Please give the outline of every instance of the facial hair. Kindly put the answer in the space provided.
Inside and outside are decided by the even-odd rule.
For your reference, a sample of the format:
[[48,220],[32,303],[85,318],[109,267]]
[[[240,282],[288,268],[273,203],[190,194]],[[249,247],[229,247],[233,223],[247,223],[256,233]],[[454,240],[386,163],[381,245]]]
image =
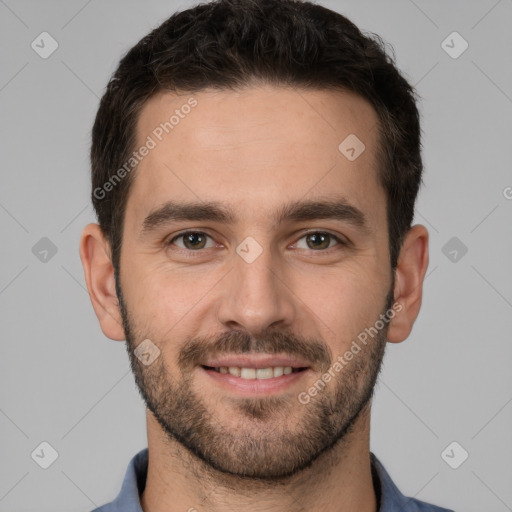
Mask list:
[[[285,480],[311,466],[322,454],[347,437],[360,415],[369,408],[384,355],[388,327],[387,322],[337,374],[333,379],[306,404],[301,404],[295,394],[260,397],[222,397],[222,402],[231,406],[230,419],[238,418],[236,429],[223,425],[215,415],[215,404],[206,403],[194,387],[193,370],[208,355],[262,353],[298,356],[319,368],[318,379],[329,369],[335,360],[328,346],[322,341],[304,338],[289,332],[267,330],[256,338],[241,330],[232,330],[213,337],[189,339],[182,343],[177,362],[180,371],[179,375],[172,375],[166,367],[163,351],[170,339],[158,341],[140,331],[128,309],[116,279],[116,286],[131,367],[140,394],[171,443],[177,443],[205,463],[206,467],[250,481]],[[162,349],[161,354],[151,365],[145,367],[134,353],[136,346],[147,337]],[[390,288],[382,315],[390,310],[393,300],[393,287]],[[295,427],[288,422],[291,414],[296,421]]]

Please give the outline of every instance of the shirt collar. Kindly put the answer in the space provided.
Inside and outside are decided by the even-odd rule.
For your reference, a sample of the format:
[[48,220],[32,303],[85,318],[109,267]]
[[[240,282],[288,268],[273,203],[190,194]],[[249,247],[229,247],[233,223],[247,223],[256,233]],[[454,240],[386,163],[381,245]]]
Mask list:
[[[146,483],[148,464],[148,447],[139,452],[131,459],[125,475],[120,493],[113,502],[92,512],[143,512],[140,503],[140,496],[144,490]],[[420,510],[417,506],[423,504],[412,498],[405,497],[396,486],[382,464],[376,456],[370,452],[372,476],[378,504],[378,512],[393,512],[397,510],[410,511]],[[445,509],[425,504],[429,508],[421,508],[421,510],[436,512],[450,512]]]

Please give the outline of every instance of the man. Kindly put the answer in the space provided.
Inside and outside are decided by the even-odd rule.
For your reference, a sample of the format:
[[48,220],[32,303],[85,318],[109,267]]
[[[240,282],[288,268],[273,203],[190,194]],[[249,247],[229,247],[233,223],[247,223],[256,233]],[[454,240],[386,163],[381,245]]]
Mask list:
[[369,447],[371,400],[387,341],[395,344],[408,338],[421,305],[422,285],[428,264],[428,233],[424,226],[411,224],[422,171],[419,118],[413,91],[384,52],[381,40],[365,37],[348,19],[319,5],[291,0],[217,0],[174,15],[144,38],[123,57],[101,101],[92,133],[92,199],[100,222],[84,228],[80,251],[92,303],[106,337],[126,342],[132,370],[147,408],[148,448],[132,458],[119,497],[96,511],[150,512],[183,511],[375,512],[447,510],[403,496]]

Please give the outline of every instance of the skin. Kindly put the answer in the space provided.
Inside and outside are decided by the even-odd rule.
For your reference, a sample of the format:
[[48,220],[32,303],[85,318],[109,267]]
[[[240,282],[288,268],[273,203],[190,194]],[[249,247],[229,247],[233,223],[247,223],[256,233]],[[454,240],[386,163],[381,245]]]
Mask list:
[[[405,237],[394,278],[390,268],[385,192],[376,179],[377,115],[371,105],[353,93],[254,86],[238,91],[202,91],[193,95],[198,104],[140,163],[135,172],[125,215],[119,286],[122,296],[117,296],[109,245],[96,223],[84,228],[79,249],[91,300],[104,334],[114,340],[126,340],[132,368],[146,404],[149,457],[148,478],[140,503],[145,512],[184,511],[360,511],[375,512],[377,508],[369,458],[370,398],[386,342],[397,343],[408,338],[421,305],[422,285],[428,265],[428,232],[423,225],[414,225]],[[197,362],[210,349],[221,355],[243,353],[251,341],[256,351],[295,356],[310,353],[311,368],[288,388],[271,396],[243,397],[214,383]],[[342,196],[362,211],[368,220],[367,233],[347,221],[323,218],[274,224],[270,213],[290,201],[335,197]],[[161,225],[156,231],[140,235],[144,217],[170,199],[185,201],[218,201],[232,208],[238,220],[232,225],[209,221],[182,221]],[[311,387],[364,329],[373,326],[392,298],[401,308],[382,330],[306,406],[296,396]],[[162,93],[150,99],[141,111],[137,127],[139,144],[191,96]],[[337,150],[340,142],[354,132],[367,148],[356,160],[350,161]],[[138,343],[149,338],[161,352],[152,365],[145,366],[132,354]],[[237,246],[250,235],[264,251],[250,264],[236,253]],[[186,228],[211,236],[200,251],[182,238],[165,245]],[[319,249],[306,234],[307,230],[335,235],[349,244],[344,246],[329,238]],[[196,436],[183,435],[188,427]],[[201,350],[185,352],[188,346]]]

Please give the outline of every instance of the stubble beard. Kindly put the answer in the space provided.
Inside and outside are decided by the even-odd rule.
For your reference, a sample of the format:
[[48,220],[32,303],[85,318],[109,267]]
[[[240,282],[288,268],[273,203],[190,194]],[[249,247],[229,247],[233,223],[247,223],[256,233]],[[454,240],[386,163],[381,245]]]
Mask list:
[[[118,286],[118,296],[131,366],[138,389],[147,407],[155,417],[171,444],[177,443],[203,462],[202,466],[227,475],[231,475],[247,480],[286,480],[309,467],[324,453],[346,440],[363,412],[368,412],[384,355],[388,325],[383,328],[343,368],[330,383],[306,404],[300,404],[296,395],[285,394],[256,398],[219,397],[223,404],[229,406],[230,425],[222,424],[216,414],[215,403],[207,405],[194,388],[193,372],[182,370],[178,379],[168,371],[162,354],[150,366],[144,366],[134,353],[137,344],[146,338],[136,328]],[[272,333],[260,339],[255,339],[241,331],[233,331],[221,337],[209,340],[189,340],[187,348],[194,347],[188,354],[200,353],[200,346],[231,348],[223,353],[238,353],[257,352],[297,354],[297,346],[305,347],[308,342],[316,348],[312,352],[325,369],[334,362],[324,342],[306,341],[290,334]],[[390,291],[383,314],[389,309],[393,298]],[[321,379],[322,372],[314,380]],[[237,420],[233,428],[233,418]]]

